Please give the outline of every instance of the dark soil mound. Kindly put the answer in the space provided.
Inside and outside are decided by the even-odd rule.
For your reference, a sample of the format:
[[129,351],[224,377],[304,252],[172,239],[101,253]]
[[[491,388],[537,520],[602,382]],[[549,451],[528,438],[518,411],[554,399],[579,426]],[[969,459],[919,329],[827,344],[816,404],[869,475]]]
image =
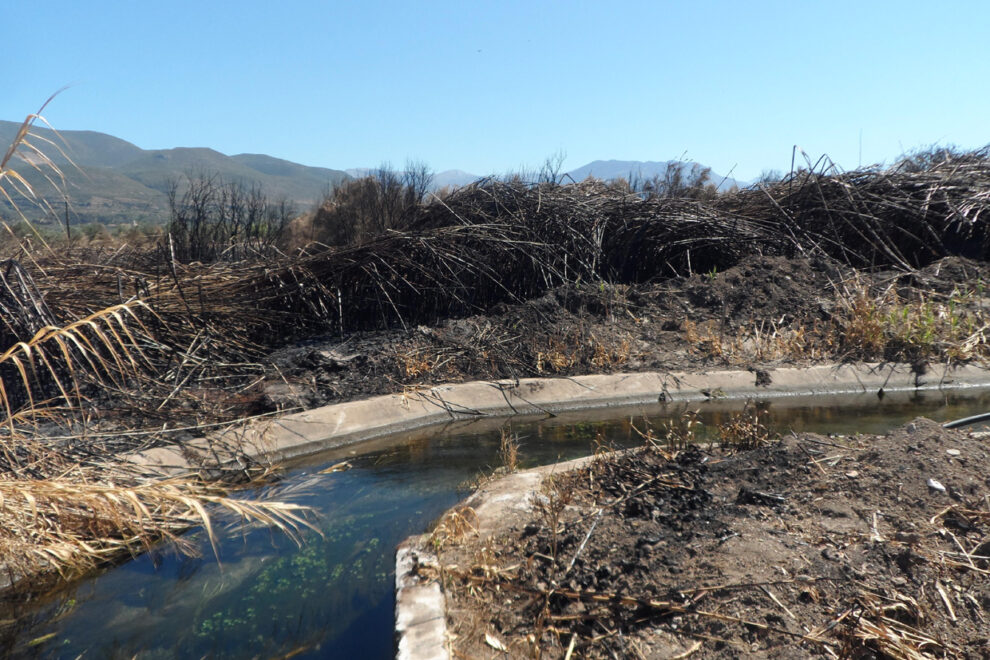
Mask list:
[[990,508],[990,454],[985,441],[920,418],[893,434],[847,441],[813,435],[793,436],[771,445],[727,455],[694,447],[676,453],[653,447],[606,459],[545,485],[542,500],[531,522],[475,549],[461,549],[441,561],[475,567],[467,573],[457,568],[448,596],[460,652],[476,658],[490,651],[484,632],[503,642],[515,657],[528,657],[538,647],[549,657],[563,656],[572,644],[581,657],[695,657],[988,657],[985,634],[990,598]]
[[788,259],[777,257],[752,257],[722,273],[714,272],[705,276],[694,275],[686,285],[686,292],[691,303],[736,321],[747,321],[767,319],[781,319],[788,322],[796,318],[807,318],[820,314],[829,308],[830,294],[843,275],[836,266],[822,260]]

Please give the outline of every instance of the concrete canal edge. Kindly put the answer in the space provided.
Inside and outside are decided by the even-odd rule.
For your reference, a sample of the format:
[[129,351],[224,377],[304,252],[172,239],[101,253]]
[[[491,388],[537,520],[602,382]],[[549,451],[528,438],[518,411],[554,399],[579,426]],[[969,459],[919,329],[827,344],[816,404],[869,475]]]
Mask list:
[[159,469],[165,474],[196,469],[218,459],[234,462],[232,447],[249,456],[275,464],[354,443],[452,421],[525,414],[556,413],[573,410],[684,401],[783,397],[788,396],[990,387],[990,369],[974,365],[950,367],[943,365],[931,366],[922,374],[906,364],[863,363],[754,370],[729,370],[705,372],[650,372],[475,382],[410,388],[406,392],[332,405],[279,417],[185,443],[180,447],[163,447],[144,451],[133,458],[139,464]]
[[[398,546],[396,557],[396,586],[395,629],[398,660],[448,660],[450,656],[447,643],[446,611],[445,598],[436,579],[438,560],[432,549],[430,534],[411,536]],[[456,508],[467,508],[473,512],[471,520],[479,537],[484,538],[518,520],[524,520],[532,509],[541,484],[547,475],[566,472],[583,466],[594,457],[587,457],[513,473],[484,485]]]
[[445,602],[440,585],[435,579],[421,578],[420,574],[423,566],[431,567],[437,565],[437,557],[429,550],[429,539],[425,535],[410,538],[399,546],[396,553],[396,572],[395,591],[396,595],[395,628],[397,640],[397,658],[416,658],[422,660],[447,660],[449,656],[446,641],[446,615]]
[[[337,404],[289,415],[185,443],[180,447],[155,448],[138,454],[134,461],[168,474],[197,469],[216,460],[234,462],[237,452],[276,464],[330,449],[452,421],[539,413],[552,414],[574,410],[674,402],[908,391],[923,390],[949,390],[990,387],[990,369],[975,365],[933,365],[922,371],[907,364],[861,363],[754,370],[727,370],[704,372],[651,372],[474,382],[411,388],[402,393]],[[396,632],[399,657],[408,660],[448,659],[445,600],[439,584],[420,578],[420,567],[436,561],[425,536],[408,538],[398,549],[396,557]],[[526,500],[548,470],[567,468],[560,464],[508,476],[476,494],[475,511],[495,511],[501,519],[510,508],[528,509],[532,503]]]

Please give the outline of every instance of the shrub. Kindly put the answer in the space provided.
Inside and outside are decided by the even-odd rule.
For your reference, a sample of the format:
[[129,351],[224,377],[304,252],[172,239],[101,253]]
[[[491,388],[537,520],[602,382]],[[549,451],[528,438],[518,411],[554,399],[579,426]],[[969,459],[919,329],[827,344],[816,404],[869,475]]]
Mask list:
[[389,230],[402,230],[409,226],[419,205],[423,202],[433,180],[433,175],[424,164],[410,163],[404,172],[397,172],[386,164],[368,176],[347,182],[337,187],[328,194],[317,211],[313,220],[311,235],[312,239],[326,244],[339,246],[364,242]]
[[294,214],[291,204],[285,199],[270,200],[257,185],[248,187],[240,183],[226,183],[217,175],[188,176],[184,185],[177,181],[170,182],[168,190],[169,218],[166,230],[173,258],[186,262],[192,261],[213,262],[223,258],[236,259],[244,252],[259,252],[271,247],[278,241]]

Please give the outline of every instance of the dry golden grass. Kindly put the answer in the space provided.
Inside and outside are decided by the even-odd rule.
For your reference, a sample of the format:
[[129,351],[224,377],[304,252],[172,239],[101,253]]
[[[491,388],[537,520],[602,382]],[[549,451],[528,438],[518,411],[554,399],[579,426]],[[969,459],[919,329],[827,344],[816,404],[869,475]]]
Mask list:
[[462,506],[451,510],[440,519],[430,536],[430,542],[436,552],[440,552],[445,547],[460,540],[470,533],[478,534],[479,519],[476,512],[470,507]]
[[[23,198],[52,212],[52,207],[46,196],[34,188],[15,167],[15,162],[22,163],[40,175],[51,187],[53,191],[63,191],[65,187],[65,175],[47,152],[54,150],[74,167],[76,166],[57,142],[31,132],[35,123],[40,122],[55,130],[41,114],[54,98],[59,94],[61,90],[47,99],[36,113],[29,114],[21,124],[14,138],[0,161],[0,197],[7,201],[42,245],[48,247],[43,237],[22,213],[14,197]],[[14,236],[13,228],[4,220],[2,224],[10,235]]]
[[718,437],[719,447],[724,451],[750,450],[769,444],[777,437],[769,425],[769,414],[765,409],[749,402],[742,411],[733,414],[728,421],[718,425],[716,430]]
[[513,434],[508,428],[502,428],[500,434],[499,458],[502,467],[511,472],[515,472],[518,468],[518,452],[520,445],[518,434]]
[[907,362],[940,362],[957,363],[990,359],[990,318],[982,282],[975,282],[946,294],[916,291],[907,296],[898,293],[892,285],[878,292],[858,277],[837,285],[836,306],[829,319],[816,321],[808,325],[764,320],[726,333],[713,321],[698,323],[688,320],[683,323],[684,340],[703,358],[730,364],[743,364],[781,360],[883,360]]
[[541,374],[551,372],[559,372],[567,369],[575,362],[576,358],[574,348],[555,338],[551,338],[548,343],[547,350],[537,352],[536,363],[536,371]]
[[703,425],[698,418],[699,410],[685,410],[681,415],[672,417],[663,423],[660,434],[655,433],[654,429],[648,420],[644,420],[645,424],[645,431],[633,427],[644,440],[644,445],[655,451],[659,451],[664,454],[681,451],[698,442]]
[[27,576],[54,572],[66,577],[78,576],[99,566],[143,551],[164,540],[174,541],[180,550],[190,551],[193,547],[178,536],[189,528],[202,525],[215,550],[216,536],[210,511],[223,509],[247,521],[261,523],[280,530],[299,542],[302,528],[313,528],[305,518],[308,508],[293,504],[230,498],[222,486],[206,483],[196,476],[161,479],[150,477],[129,480],[128,484],[115,483],[105,470],[78,469],[59,478],[37,480],[25,479],[0,479],[0,513],[5,523],[0,530],[0,551],[6,572]]
[[402,376],[406,379],[415,379],[428,374],[434,369],[435,362],[431,362],[426,352],[420,349],[410,349],[397,352],[396,357]]
[[629,360],[631,349],[629,341],[625,338],[620,342],[603,343],[593,336],[592,338],[593,352],[591,359],[591,364],[600,369],[609,369],[623,365]]
[[[114,379],[140,375],[148,361],[141,350],[137,335],[149,336],[146,328],[137,315],[135,310],[148,308],[141,300],[112,306],[61,327],[44,326],[30,340],[18,342],[0,355],[0,365],[10,364],[15,367],[27,399],[28,409],[35,409],[33,390],[40,369],[57,387],[63,403],[71,405],[79,400],[79,375],[85,374],[91,377]],[[4,383],[0,379],[0,401],[10,423],[16,411]]]

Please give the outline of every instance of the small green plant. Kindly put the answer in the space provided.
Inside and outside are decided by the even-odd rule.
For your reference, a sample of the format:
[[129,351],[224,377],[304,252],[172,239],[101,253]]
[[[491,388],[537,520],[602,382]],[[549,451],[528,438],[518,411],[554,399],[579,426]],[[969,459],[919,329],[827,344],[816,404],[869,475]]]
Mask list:
[[865,288],[858,288],[854,293],[842,300],[842,311],[837,319],[841,330],[842,346],[847,350],[855,351],[864,357],[874,357],[882,355],[886,342],[885,324],[876,299],[869,295]]
[[954,289],[949,295],[925,294],[911,300],[903,300],[892,290],[871,296],[865,285],[857,282],[841,301],[840,311],[833,320],[834,343],[848,356],[863,359],[882,359],[908,361],[946,360],[958,362],[987,357],[990,352],[985,334],[990,328],[981,301],[981,281],[969,290]]

